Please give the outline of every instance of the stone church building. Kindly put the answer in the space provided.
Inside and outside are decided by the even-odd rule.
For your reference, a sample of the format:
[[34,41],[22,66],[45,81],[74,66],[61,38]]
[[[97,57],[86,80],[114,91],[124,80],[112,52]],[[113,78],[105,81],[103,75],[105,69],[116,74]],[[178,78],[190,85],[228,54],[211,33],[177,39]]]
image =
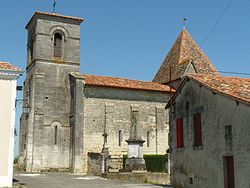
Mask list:
[[84,19],[55,14],[40,12],[36,12],[26,26],[28,33],[26,75],[26,79],[24,83],[24,111],[21,117],[20,130],[20,161],[28,172],[33,172],[51,169],[70,170],[81,173],[87,173],[88,169],[88,161],[91,153],[102,153],[104,142],[109,151],[110,157],[122,157],[123,154],[127,154],[127,145],[126,141],[129,137],[131,122],[131,114],[135,112],[139,113],[138,120],[142,136],[145,141],[143,150],[145,154],[165,154],[168,146],[168,113],[164,109],[169,97],[170,87],[157,83],[102,76],[79,74],[80,58],[80,25]]
[[145,141],[143,149],[144,154],[165,154],[168,147],[168,137],[169,123],[168,112],[165,108],[172,91],[169,86],[177,89],[183,78],[190,73],[200,74],[219,75],[210,61],[191,37],[186,30],[182,30],[173,46],[169,52],[152,82],[133,80],[103,76],[80,74],[79,70],[80,62],[80,25],[84,19],[51,13],[36,12],[26,26],[28,32],[26,78],[24,85],[24,111],[21,117],[20,130],[20,163],[24,165],[26,171],[32,172],[50,169],[61,169],[84,173],[88,172],[88,162],[93,153],[101,153],[106,146],[112,158],[118,158],[127,153],[127,145],[126,141],[129,137],[133,113],[138,113],[138,120],[142,137]]

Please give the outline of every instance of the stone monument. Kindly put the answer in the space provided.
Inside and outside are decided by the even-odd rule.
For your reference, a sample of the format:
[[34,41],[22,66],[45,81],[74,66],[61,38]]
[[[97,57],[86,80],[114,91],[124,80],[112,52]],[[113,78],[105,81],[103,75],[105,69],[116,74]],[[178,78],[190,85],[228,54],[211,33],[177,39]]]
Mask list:
[[131,125],[130,136],[128,140],[125,141],[128,143],[128,157],[126,160],[125,166],[125,170],[129,171],[138,170],[146,170],[145,159],[144,161],[143,154],[143,143],[145,142],[141,137],[141,133],[140,128],[138,124],[139,120],[139,115],[138,111],[132,111],[131,116]]

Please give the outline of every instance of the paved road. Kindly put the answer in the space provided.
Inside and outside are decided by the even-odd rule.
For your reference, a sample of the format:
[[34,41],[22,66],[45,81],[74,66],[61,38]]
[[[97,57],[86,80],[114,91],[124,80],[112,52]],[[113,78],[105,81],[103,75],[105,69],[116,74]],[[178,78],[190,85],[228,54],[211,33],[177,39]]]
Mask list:
[[14,175],[14,179],[20,183],[25,183],[28,187],[29,188],[171,188],[168,186],[153,185],[147,184],[137,184],[123,183],[109,180],[98,177],[88,176],[82,176],[65,173],[57,173],[35,174],[19,174],[19,173]]

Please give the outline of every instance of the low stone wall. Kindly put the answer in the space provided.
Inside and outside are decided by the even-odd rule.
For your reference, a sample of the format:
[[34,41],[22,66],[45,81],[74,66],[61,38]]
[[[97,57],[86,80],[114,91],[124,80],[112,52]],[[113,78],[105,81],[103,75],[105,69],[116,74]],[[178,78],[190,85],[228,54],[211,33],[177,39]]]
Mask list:
[[108,158],[107,161],[107,169],[110,170],[116,170],[123,169],[123,158]]
[[165,185],[170,184],[169,178],[169,174],[167,173],[154,173],[144,172],[146,173],[140,172],[122,172],[118,173],[107,173],[107,178],[110,179],[114,180],[118,180],[122,182],[140,183],[148,183],[159,184],[163,184]]
[[[101,170],[102,168],[102,154],[100,153],[93,153],[89,152],[88,155],[88,174],[90,175],[101,176],[102,174]],[[114,158],[108,157],[105,162],[106,164],[106,171],[114,171],[118,172],[121,169],[123,169],[123,158]]]
[[88,153],[88,173],[89,175],[100,176],[101,174],[101,173],[102,157],[100,153]]
[[170,180],[169,175],[168,173],[147,173],[147,179],[149,183],[153,183],[164,184],[170,184]]

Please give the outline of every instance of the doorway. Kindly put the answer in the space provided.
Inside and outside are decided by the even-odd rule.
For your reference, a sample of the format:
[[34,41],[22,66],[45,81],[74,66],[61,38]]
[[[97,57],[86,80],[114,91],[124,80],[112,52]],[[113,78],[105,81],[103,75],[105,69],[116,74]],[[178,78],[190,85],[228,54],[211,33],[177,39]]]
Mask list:
[[234,179],[235,181],[234,172],[234,157],[232,156],[224,156],[223,158],[224,174],[224,188],[235,188],[235,183]]

